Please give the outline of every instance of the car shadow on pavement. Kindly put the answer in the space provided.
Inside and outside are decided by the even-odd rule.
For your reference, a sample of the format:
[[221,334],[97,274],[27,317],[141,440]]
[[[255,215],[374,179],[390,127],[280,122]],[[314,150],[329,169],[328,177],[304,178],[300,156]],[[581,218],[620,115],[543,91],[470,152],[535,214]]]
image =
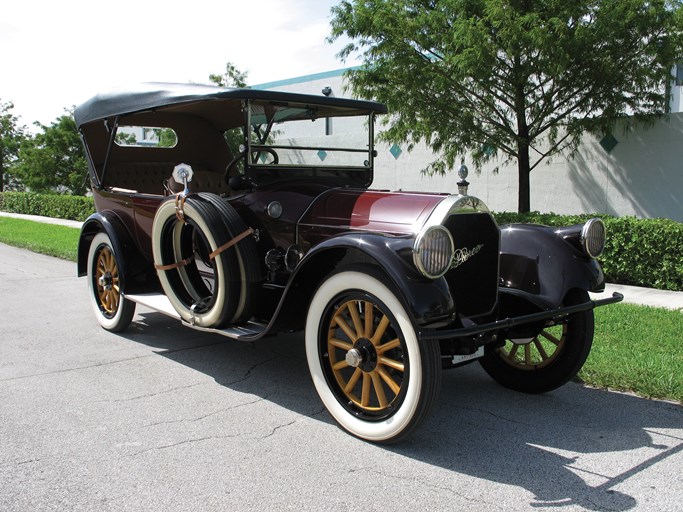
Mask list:
[[[638,507],[636,499],[619,489],[620,484],[683,451],[683,409],[675,404],[644,399],[630,395],[589,388],[572,383],[545,395],[527,395],[503,389],[490,379],[476,363],[467,367],[445,373],[441,399],[429,422],[406,445],[391,448],[397,453],[438,465],[456,472],[527,489],[534,495],[533,507],[556,507],[573,506],[588,510],[629,510]],[[651,482],[663,493],[671,492],[666,483],[653,475]]]
[[[384,448],[398,455],[449,470],[456,477],[464,475],[527,489],[534,497],[530,507],[577,507],[588,510],[629,510],[639,506],[638,500],[619,487],[635,475],[642,475],[653,492],[672,492],[667,483],[676,477],[670,475],[664,480],[657,478],[657,468],[666,467],[670,457],[683,451],[683,409],[680,405],[594,389],[571,383],[551,393],[540,395],[526,395],[504,389],[491,380],[476,363],[444,372],[442,392],[430,418],[405,442]],[[143,312],[123,337],[154,348],[160,355],[212,377],[218,384],[240,392],[256,395],[304,416],[328,423],[333,423],[317,396],[309,376],[302,333],[280,335],[254,343],[232,342],[226,338],[179,327],[179,323],[160,314]]]

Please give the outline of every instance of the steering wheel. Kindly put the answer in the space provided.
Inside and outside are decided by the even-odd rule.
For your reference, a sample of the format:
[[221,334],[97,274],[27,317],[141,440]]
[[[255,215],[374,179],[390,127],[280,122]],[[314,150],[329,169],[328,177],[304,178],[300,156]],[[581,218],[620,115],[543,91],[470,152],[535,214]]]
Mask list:
[[272,157],[272,162],[263,162],[269,165],[275,165],[279,163],[279,158],[277,154],[274,149],[265,147],[267,148],[261,148],[257,150],[253,150],[252,153],[256,156],[252,159],[259,159],[261,153],[269,153]]
[[[230,186],[230,178],[238,175],[232,172],[237,163],[241,160],[245,158],[246,154],[245,150],[234,157],[228,164],[225,171],[224,176],[224,181]],[[267,165],[275,165],[279,163],[279,157],[275,150],[271,148],[262,148],[257,150],[253,150],[252,153],[254,155],[253,159],[258,159],[261,153],[267,153],[272,157],[272,161],[268,162],[267,161]]]

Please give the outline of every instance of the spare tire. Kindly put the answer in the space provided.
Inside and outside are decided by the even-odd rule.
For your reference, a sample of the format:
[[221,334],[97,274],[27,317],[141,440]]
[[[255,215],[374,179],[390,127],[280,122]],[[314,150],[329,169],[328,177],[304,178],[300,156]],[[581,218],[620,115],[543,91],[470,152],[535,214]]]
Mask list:
[[[262,275],[259,255],[254,237],[250,236],[241,239],[227,250],[236,254],[241,284],[240,298],[232,322],[237,323],[251,318],[254,304],[258,303]],[[216,208],[222,219],[230,239],[235,239],[249,229],[237,212],[228,202],[217,195],[212,193],[199,193],[198,195]]]
[[171,304],[184,321],[198,326],[218,328],[233,322],[240,302],[242,284],[238,260],[234,251],[218,250],[230,242],[231,236],[218,210],[208,201],[196,195],[190,195],[184,200],[182,221],[176,214],[176,197],[162,203],[156,213],[153,224],[152,243],[154,262],[161,285]]

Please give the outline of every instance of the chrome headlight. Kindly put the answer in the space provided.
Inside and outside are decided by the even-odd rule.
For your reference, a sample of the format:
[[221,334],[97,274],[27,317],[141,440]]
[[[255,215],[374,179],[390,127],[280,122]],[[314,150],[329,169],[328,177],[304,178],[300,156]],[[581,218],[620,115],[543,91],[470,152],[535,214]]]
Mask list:
[[598,218],[594,218],[587,221],[584,225],[581,231],[580,240],[583,250],[590,258],[598,258],[603,252],[605,246],[606,236],[606,229],[602,220]]
[[420,232],[415,241],[413,249],[413,259],[416,266],[423,275],[429,278],[434,279],[441,277],[450,269],[454,253],[454,243],[450,232],[444,227],[440,225],[435,225],[427,228]]

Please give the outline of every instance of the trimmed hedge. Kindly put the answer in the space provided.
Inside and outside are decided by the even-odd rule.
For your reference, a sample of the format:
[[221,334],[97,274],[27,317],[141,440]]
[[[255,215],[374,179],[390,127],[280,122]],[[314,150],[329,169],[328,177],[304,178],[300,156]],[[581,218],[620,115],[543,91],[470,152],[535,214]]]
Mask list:
[[0,197],[0,211],[24,214],[83,221],[95,211],[93,199],[89,197],[68,195],[44,194],[17,192],[1,192]]
[[607,240],[604,254],[600,259],[608,282],[677,291],[683,291],[683,223],[665,219],[640,219],[633,217],[616,217],[605,215],[564,215],[532,213],[522,214],[505,212],[494,214],[499,224],[522,222],[543,224],[550,226],[563,226],[581,223],[593,217],[600,217],[605,223],[607,230]]
[[[521,223],[534,223],[552,226],[563,226],[582,223],[592,217],[600,217],[605,223],[608,233],[605,252],[600,260],[606,275],[608,282],[677,291],[683,291],[683,224],[668,219],[638,219],[634,217],[617,217],[606,215],[565,215],[533,213],[523,214],[503,212],[493,214],[499,224]],[[91,197],[13,192],[0,193],[0,211],[44,216],[82,221],[94,212],[93,201]]]

